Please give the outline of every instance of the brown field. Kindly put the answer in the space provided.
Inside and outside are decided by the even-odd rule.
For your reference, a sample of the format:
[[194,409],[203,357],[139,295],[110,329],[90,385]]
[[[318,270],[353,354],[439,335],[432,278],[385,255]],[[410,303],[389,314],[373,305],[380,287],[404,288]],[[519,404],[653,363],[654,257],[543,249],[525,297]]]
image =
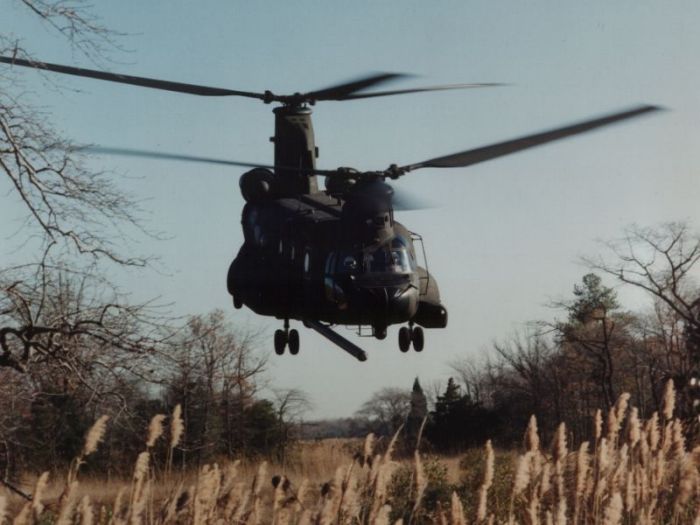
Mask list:
[[[573,450],[568,449],[565,426],[561,424],[550,448],[545,448],[540,442],[534,417],[528,427],[523,451],[494,451],[490,445],[453,457],[437,457],[415,454],[412,458],[394,459],[394,439],[380,453],[372,435],[364,441],[337,439],[299,443],[287,464],[224,461],[203,467],[199,472],[157,471],[151,467],[153,445],[164,434],[163,417],[153,421],[144,450],[136,460],[132,480],[104,480],[80,475],[80,466],[88,461],[105,432],[105,420],[99,421],[88,434],[83,452],[68,472],[49,481],[47,474],[26,480],[23,489],[35,495],[30,502],[0,487],[0,524],[92,524],[239,523],[251,524],[410,523],[464,524],[469,523],[602,523],[607,524],[700,523],[700,448],[687,449],[681,421],[673,418],[674,394],[670,384],[663,411],[645,422],[638,419],[636,409],[627,407],[628,396],[622,395],[609,415],[595,414],[595,439]],[[177,446],[178,421],[172,419],[170,445]]]

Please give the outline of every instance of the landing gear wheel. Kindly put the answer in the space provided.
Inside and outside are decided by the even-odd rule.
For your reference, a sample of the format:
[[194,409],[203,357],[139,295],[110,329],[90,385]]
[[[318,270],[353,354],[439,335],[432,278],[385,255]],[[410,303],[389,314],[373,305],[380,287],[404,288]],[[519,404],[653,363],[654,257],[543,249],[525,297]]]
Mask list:
[[398,335],[399,348],[401,352],[405,353],[410,349],[411,341],[411,330],[407,327],[400,327]]
[[375,338],[379,340],[383,340],[386,338],[387,334],[387,330],[386,326],[374,326],[373,329],[373,334]]
[[274,332],[274,347],[276,355],[282,355],[287,344],[287,338],[288,340],[287,333],[283,330],[279,329]]
[[288,337],[288,341],[289,351],[291,355],[296,355],[299,353],[300,345],[300,340],[298,331],[295,328],[289,331]]
[[424,349],[424,335],[422,327],[416,327],[411,330],[411,338],[415,352],[420,352]]

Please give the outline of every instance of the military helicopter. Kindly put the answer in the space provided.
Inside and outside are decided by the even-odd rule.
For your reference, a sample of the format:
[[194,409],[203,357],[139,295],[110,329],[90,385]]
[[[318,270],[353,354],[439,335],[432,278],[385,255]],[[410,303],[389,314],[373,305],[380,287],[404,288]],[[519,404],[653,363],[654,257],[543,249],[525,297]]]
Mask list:
[[[205,96],[238,96],[257,99],[267,104],[275,103],[274,163],[269,165],[180,154],[128,149],[96,147],[86,148],[89,152],[219,164],[254,168],[240,176],[240,189],[246,201],[242,214],[244,242],[228,271],[227,287],[236,309],[245,305],[258,314],[283,320],[284,325],[274,333],[274,352],[296,355],[301,347],[298,330],[288,328],[290,319],[301,321],[359,360],[366,361],[367,353],[331,328],[334,324],[356,326],[359,334],[385,340],[388,325],[399,324],[398,345],[402,352],[423,350],[425,342],[423,328],[446,328],[448,313],[441,301],[436,279],[429,273],[421,238],[395,219],[394,210],[410,208],[388,183],[420,168],[462,168],[656,111],[658,106],[643,105],[562,127],[407,165],[392,164],[384,170],[360,171],[345,167],[329,170],[316,168],[317,150],[312,123],[312,106],[321,101],[343,101],[424,92],[494,86],[499,84],[458,84],[380,91],[364,90],[405,76],[391,73],[379,73],[311,92],[278,95],[270,91],[252,92],[209,87],[0,56],[2,63],[162,90]],[[318,188],[318,176],[325,177],[325,191]]]

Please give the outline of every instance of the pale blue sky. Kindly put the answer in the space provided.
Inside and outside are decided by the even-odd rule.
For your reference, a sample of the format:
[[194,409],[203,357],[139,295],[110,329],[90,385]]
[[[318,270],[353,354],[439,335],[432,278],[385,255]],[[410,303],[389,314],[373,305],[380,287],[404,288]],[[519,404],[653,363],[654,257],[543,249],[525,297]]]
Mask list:
[[[508,82],[510,87],[318,104],[313,115],[322,167],[384,168],[391,163],[406,164],[643,103],[663,104],[670,111],[466,169],[419,171],[398,182],[401,187],[442,204],[438,209],[398,214],[400,221],[424,236],[431,270],[440,284],[451,322],[446,330],[427,330],[424,353],[399,354],[394,326],[386,341],[358,340],[371,354],[367,363],[358,363],[314,334],[302,328],[302,351],[296,358],[275,356],[267,339],[260,351],[270,353],[270,377],[277,387],[301,387],[313,397],[316,416],[349,416],[372,392],[383,386],[409,387],[416,374],[425,382],[449,375],[448,362],[460,356],[481,356],[494,338],[503,337],[526,321],[555,315],[545,304],[553,297],[566,296],[585,270],[575,262],[579,255],[597,253],[596,239],[619,236],[624,226],[682,219],[700,226],[698,171],[700,152],[697,124],[700,120],[699,3],[695,1],[485,2],[452,1],[142,2],[126,0],[96,7],[108,26],[130,34],[121,42],[133,52],[114,55],[113,71],[242,90],[292,92],[318,88],[370,72],[385,71],[420,74],[396,87],[455,82]],[[124,175],[123,186],[147,199],[150,226],[173,237],[141,248],[161,256],[167,271],[117,276],[136,298],[161,296],[180,314],[204,313],[218,307],[228,311],[233,322],[265,327],[270,337],[278,322],[233,309],[224,285],[226,271],[242,240],[239,222],[243,201],[237,189],[241,169],[104,157],[91,162]],[[110,146],[154,149],[269,163],[272,159],[272,107],[246,99],[210,99],[87,80],[62,78],[61,83],[82,92],[50,92],[27,70],[25,83],[54,115],[56,125],[75,140]],[[17,1],[1,0],[0,33],[15,32],[35,55],[47,61],[92,67],[34,22]],[[16,228],[20,207],[3,198],[0,231],[4,240]],[[635,295],[628,295],[628,307],[637,307]]]

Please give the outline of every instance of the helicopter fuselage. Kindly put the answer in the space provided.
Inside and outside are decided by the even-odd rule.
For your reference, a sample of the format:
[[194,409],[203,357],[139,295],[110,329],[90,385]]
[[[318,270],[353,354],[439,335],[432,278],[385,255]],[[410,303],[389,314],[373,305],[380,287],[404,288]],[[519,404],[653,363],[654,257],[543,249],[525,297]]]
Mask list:
[[245,241],[229,270],[227,287],[238,304],[244,304],[259,314],[287,320],[320,321],[331,324],[371,326],[380,339],[390,324],[415,323],[428,328],[441,328],[447,325],[447,311],[441,304],[436,281],[418,261],[414,240],[418,237],[395,220],[390,209],[381,209],[381,213],[358,216],[350,201],[330,196],[325,191],[246,205],[241,216]]

